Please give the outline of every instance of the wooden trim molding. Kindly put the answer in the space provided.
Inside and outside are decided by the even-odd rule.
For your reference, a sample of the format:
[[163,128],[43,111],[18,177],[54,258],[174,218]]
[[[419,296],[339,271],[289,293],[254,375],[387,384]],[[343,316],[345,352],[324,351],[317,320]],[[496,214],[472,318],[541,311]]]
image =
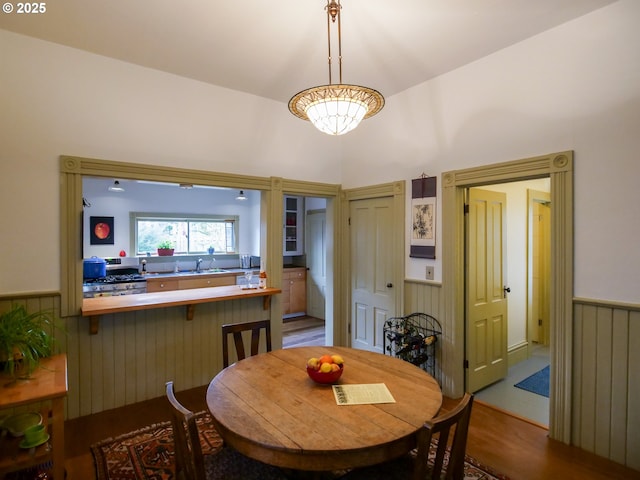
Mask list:
[[[261,206],[261,251],[269,272],[270,284],[280,287],[281,273],[277,267],[281,266],[282,258],[282,204],[283,190],[302,195],[336,198],[340,191],[340,185],[288,180],[277,177],[261,177],[143,164],[139,164],[74,156],[62,155],[60,159],[60,174],[61,194],[60,198],[61,248],[60,254],[61,288],[61,317],[81,315],[82,299],[82,220],[83,216],[82,195],[82,184],[83,176],[90,176],[178,183],[185,183],[241,189],[253,189],[262,191]],[[271,303],[273,318],[280,316],[278,300]]]
[[640,311],[640,304],[621,302],[610,301],[604,300],[575,297],[572,302],[576,305],[588,305],[598,307],[602,307],[616,309],[624,309],[630,311]]
[[464,280],[465,276],[464,249],[465,230],[464,225],[464,195],[467,188],[475,186],[547,177],[551,179],[552,214],[551,237],[551,315],[552,319],[550,347],[552,357],[549,434],[551,438],[567,443],[571,442],[572,356],[573,240],[573,151],[564,151],[541,156],[443,173],[442,192],[443,237],[442,241],[443,273],[443,329],[450,331],[453,353],[453,357],[444,373],[443,388],[445,394],[456,397],[462,396],[465,387],[463,366],[465,347],[464,341],[465,313]]

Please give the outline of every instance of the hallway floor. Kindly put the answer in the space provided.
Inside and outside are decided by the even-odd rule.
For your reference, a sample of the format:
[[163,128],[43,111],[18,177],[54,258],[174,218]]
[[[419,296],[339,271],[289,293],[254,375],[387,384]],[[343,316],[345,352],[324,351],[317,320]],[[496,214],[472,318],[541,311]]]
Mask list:
[[549,421],[549,398],[517,388],[514,385],[532,374],[549,365],[549,347],[536,346],[530,358],[510,367],[506,378],[487,387],[475,393],[475,398],[500,409],[530,420],[542,426],[548,427]]

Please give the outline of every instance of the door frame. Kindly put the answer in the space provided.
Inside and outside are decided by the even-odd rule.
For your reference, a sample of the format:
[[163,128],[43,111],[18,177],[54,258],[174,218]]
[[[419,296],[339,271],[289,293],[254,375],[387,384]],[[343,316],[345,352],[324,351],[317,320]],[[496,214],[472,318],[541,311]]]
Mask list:
[[352,297],[351,286],[351,238],[349,224],[351,201],[387,197],[392,197],[393,219],[393,247],[391,252],[394,268],[392,281],[394,285],[396,316],[404,313],[404,287],[405,265],[405,232],[406,228],[405,219],[405,181],[395,181],[395,182],[343,190],[341,200],[341,225],[340,234],[341,256],[340,281],[344,288],[338,289],[335,294],[340,295],[339,303],[342,308],[342,318],[346,319],[339,337],[334,334],[334,338],[339,341],[336,345],[342,345],[351,346],[351,301]]
[[551,372],[550,381],[550,410],[549,437],[569,444],[571,439],[572,385],[572,343],[573,337],[572,314],[573,286],[573,150],[524,159],[443,173],[442,210],[443,299],[444,311],[443,331],[448,332],[446,340],[450,345],[444,347],[447,361],[443,363],[443,389],[446,394],[458,399],[464,392],[465,323],[464,198],[465,190],[470,187],[490,184],[550,177],[551,207],[551,237],[550,310],[551,318],[550,341]]
[[[533,314],[533,290],[534,282],[532,277],[534,272],[533,261],[533,251],[536,247],[540,248],[539,241],[540,239],[533,235],[534,231],[534,226],[536,222],[533,215],[534,205],[537,204],[548,203],[550,213],[550,205],[551,197],[550,192],[546,192],[528,188],[527,191],[527,252],[526,295],[527,317],[526,329],[527,335],[527,358],[531,356],[532,346],[532,331],[538,327],[538,340],[540,340],[540,331],[537,320]],[[545,323],[542,328],[543,334],[543,342],[538,341],[538,344],[549,345],[549,324]],[[548,276],[546,276],[544,281],[548,284]],[[550,240],[550,234],[546,240]]]

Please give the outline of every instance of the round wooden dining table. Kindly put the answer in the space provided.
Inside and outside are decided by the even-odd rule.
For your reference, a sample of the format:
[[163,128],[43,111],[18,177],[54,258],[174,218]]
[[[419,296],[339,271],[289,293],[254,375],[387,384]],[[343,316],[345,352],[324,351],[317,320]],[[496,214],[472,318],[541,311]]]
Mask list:
[[[319,346],[282,349],[246,358],[224,369],[211,381],[207,391],[206,399],[216,427],[226,443],[245,455],[271,465],[297,470],[322,471],[346,469],[371,465],[393,459],[415,448],[418,428],[437,414],[442,404],[442,392],[434,378],[420,368],[394,357],[352,348]],[[338,354],[344,358],[344,372],[336,384],[385,384],[396,403],[338,405],[331,385],[316,384],[306,373],[306,361],[312,357],[319,357],[324,354]]]

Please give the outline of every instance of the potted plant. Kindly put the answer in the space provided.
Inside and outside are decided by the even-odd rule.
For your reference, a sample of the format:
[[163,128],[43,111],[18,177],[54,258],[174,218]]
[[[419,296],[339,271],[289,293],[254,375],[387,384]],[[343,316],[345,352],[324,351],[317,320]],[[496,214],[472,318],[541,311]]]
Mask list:
[[50,356],[52,352],[53,338],[51,331],[53,327],[53,321],[52,316],[49,312],[43,311],[28,313],[24,306],[16,305],[10,310],[0,314],[0,364],[3,372],[9,375],[14,379],[23,378],[28,378],[38,365],[40,359]]
[[168,240],[164,240],[166,241],[163,241],[158,245],[157,250],[158,256],[172,256],[174,252],[174,248],[172,242]]

